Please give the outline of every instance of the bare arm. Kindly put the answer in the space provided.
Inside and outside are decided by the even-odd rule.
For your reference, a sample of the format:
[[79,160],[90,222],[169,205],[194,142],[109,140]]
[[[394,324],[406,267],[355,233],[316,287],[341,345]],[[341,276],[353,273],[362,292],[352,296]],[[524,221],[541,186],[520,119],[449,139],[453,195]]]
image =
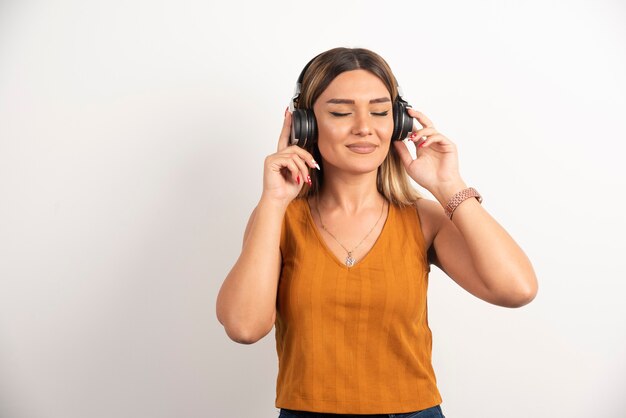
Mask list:
[[[537,294],[538,282],[531,263],[526,255],[504,228],[488,213],[476,199],[471,198],[458,205],[451,222],[444,213],[442,206],[438,211],[440,227],[432,245],[436,251],[436,264],[461,286],[476,296],[495,305],[514,308],[528,304]],[[435,196],[443,207],[454,193],[467,187],[465,183],[461,181],[435,191]]]
[[265,159],[263,182],[263,192],[259,203],[251,215],[245,232],[241,254],[224,281],[217,296],[216,307],[217,318],[231,339],[242,344],[251,344],[263,338],[272,329],[276,315],[276,300],[281,263],[280,240],[283,217],[289,204],[299,193],[309,173],[309,169],[316,166],[312,155],[303,149],[294,145],[288,146],[292,116],[286,111],[282,130],[278,144],[278,151]]
[[272,329],[275,319],[276,295],[280,270],[281,258],[279,246],[282,221],[286,207],[269,200],[262,199],[251,214],[244,236],[242,251],[240,256],[223,283],[218,295],[216,307],[218,320],[223,324],[229,337],[235,341],[245,344],[250,344],[262,338]]
[[530,260],[509,234],[485,209],[475,198],[469,198],[459,205],[450,220],[445,214],[443,208],[455,193],[468,187],[459,174],[457,149],[454,143],[439,133],[432,122],[421,112],[408,108],[408,113],[424,127],[414,132],[409,138],[415,145],[416,159],[412,158],[406,145],[398,141],[394,143],[408,173],[416,182],[430,191],[439,203],[425,200],[420,204],[435,224],[436,232],[429,255],[431,260],[462,287],[474,295],[488,302],[504,307],[519,307],[531,302],[537,293],[538,282]]

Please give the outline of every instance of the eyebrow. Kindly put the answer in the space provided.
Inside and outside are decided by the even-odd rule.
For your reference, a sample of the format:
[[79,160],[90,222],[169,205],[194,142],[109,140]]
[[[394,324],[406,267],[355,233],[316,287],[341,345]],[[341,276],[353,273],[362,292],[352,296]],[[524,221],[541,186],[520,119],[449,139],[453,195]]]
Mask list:
[[[340,104],[354,104],[355,102],[354,100],[348,99],[344,99],[334,98],[329,100],[325,103]],[[378,98],[370,100],[369,103],[381,103],[390,102],[390,99],[387,97],[380,97],[382,98]]]

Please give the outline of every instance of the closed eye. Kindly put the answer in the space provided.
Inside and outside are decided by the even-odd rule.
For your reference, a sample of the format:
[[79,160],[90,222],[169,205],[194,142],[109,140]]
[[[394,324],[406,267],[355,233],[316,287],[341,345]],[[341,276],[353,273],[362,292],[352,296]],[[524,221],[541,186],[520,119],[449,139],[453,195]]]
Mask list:
[[[339,117],[347,116],[351,114],[352,113],[329,112],[334,116]],[[390,111],[385,111],[383,112],[372,112],[373,115],[378,116],[387,116],[389,112]]]

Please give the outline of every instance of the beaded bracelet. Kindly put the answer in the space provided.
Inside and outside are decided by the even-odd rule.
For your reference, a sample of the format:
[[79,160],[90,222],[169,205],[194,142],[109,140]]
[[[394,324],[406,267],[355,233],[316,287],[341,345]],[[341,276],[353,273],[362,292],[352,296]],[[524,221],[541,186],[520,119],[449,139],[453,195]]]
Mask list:
[[454,211],[460,204],[467,199],[475,196],[479,203],[482,203],[482,197],[474,187],[470,187],[460,191],[453,196],[448,203],[445,208],[445,212],[447,216],[451,219]]

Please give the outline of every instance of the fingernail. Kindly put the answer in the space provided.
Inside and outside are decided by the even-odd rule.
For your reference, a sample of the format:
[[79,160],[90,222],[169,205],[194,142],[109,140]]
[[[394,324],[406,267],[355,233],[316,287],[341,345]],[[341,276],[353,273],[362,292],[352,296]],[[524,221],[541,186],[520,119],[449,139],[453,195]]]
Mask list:
[[286,117],[288,112],[289,107],[287,106],[285,110],[285,112],[284,116]]
[[298,175],[297,177],[297,183],[299,186],[300,183],[300,179]]
[[309,175],[307,175],[307,182],[309,185],[310,187],[312,184],[311,179]]
[[421,143],[418,147],[419,148],[420,148],[425,144],[426,140],[423,140],[425,141]]
[[312,162],[318,170],[321,170],[320,167],[317,162],[313,159]]

